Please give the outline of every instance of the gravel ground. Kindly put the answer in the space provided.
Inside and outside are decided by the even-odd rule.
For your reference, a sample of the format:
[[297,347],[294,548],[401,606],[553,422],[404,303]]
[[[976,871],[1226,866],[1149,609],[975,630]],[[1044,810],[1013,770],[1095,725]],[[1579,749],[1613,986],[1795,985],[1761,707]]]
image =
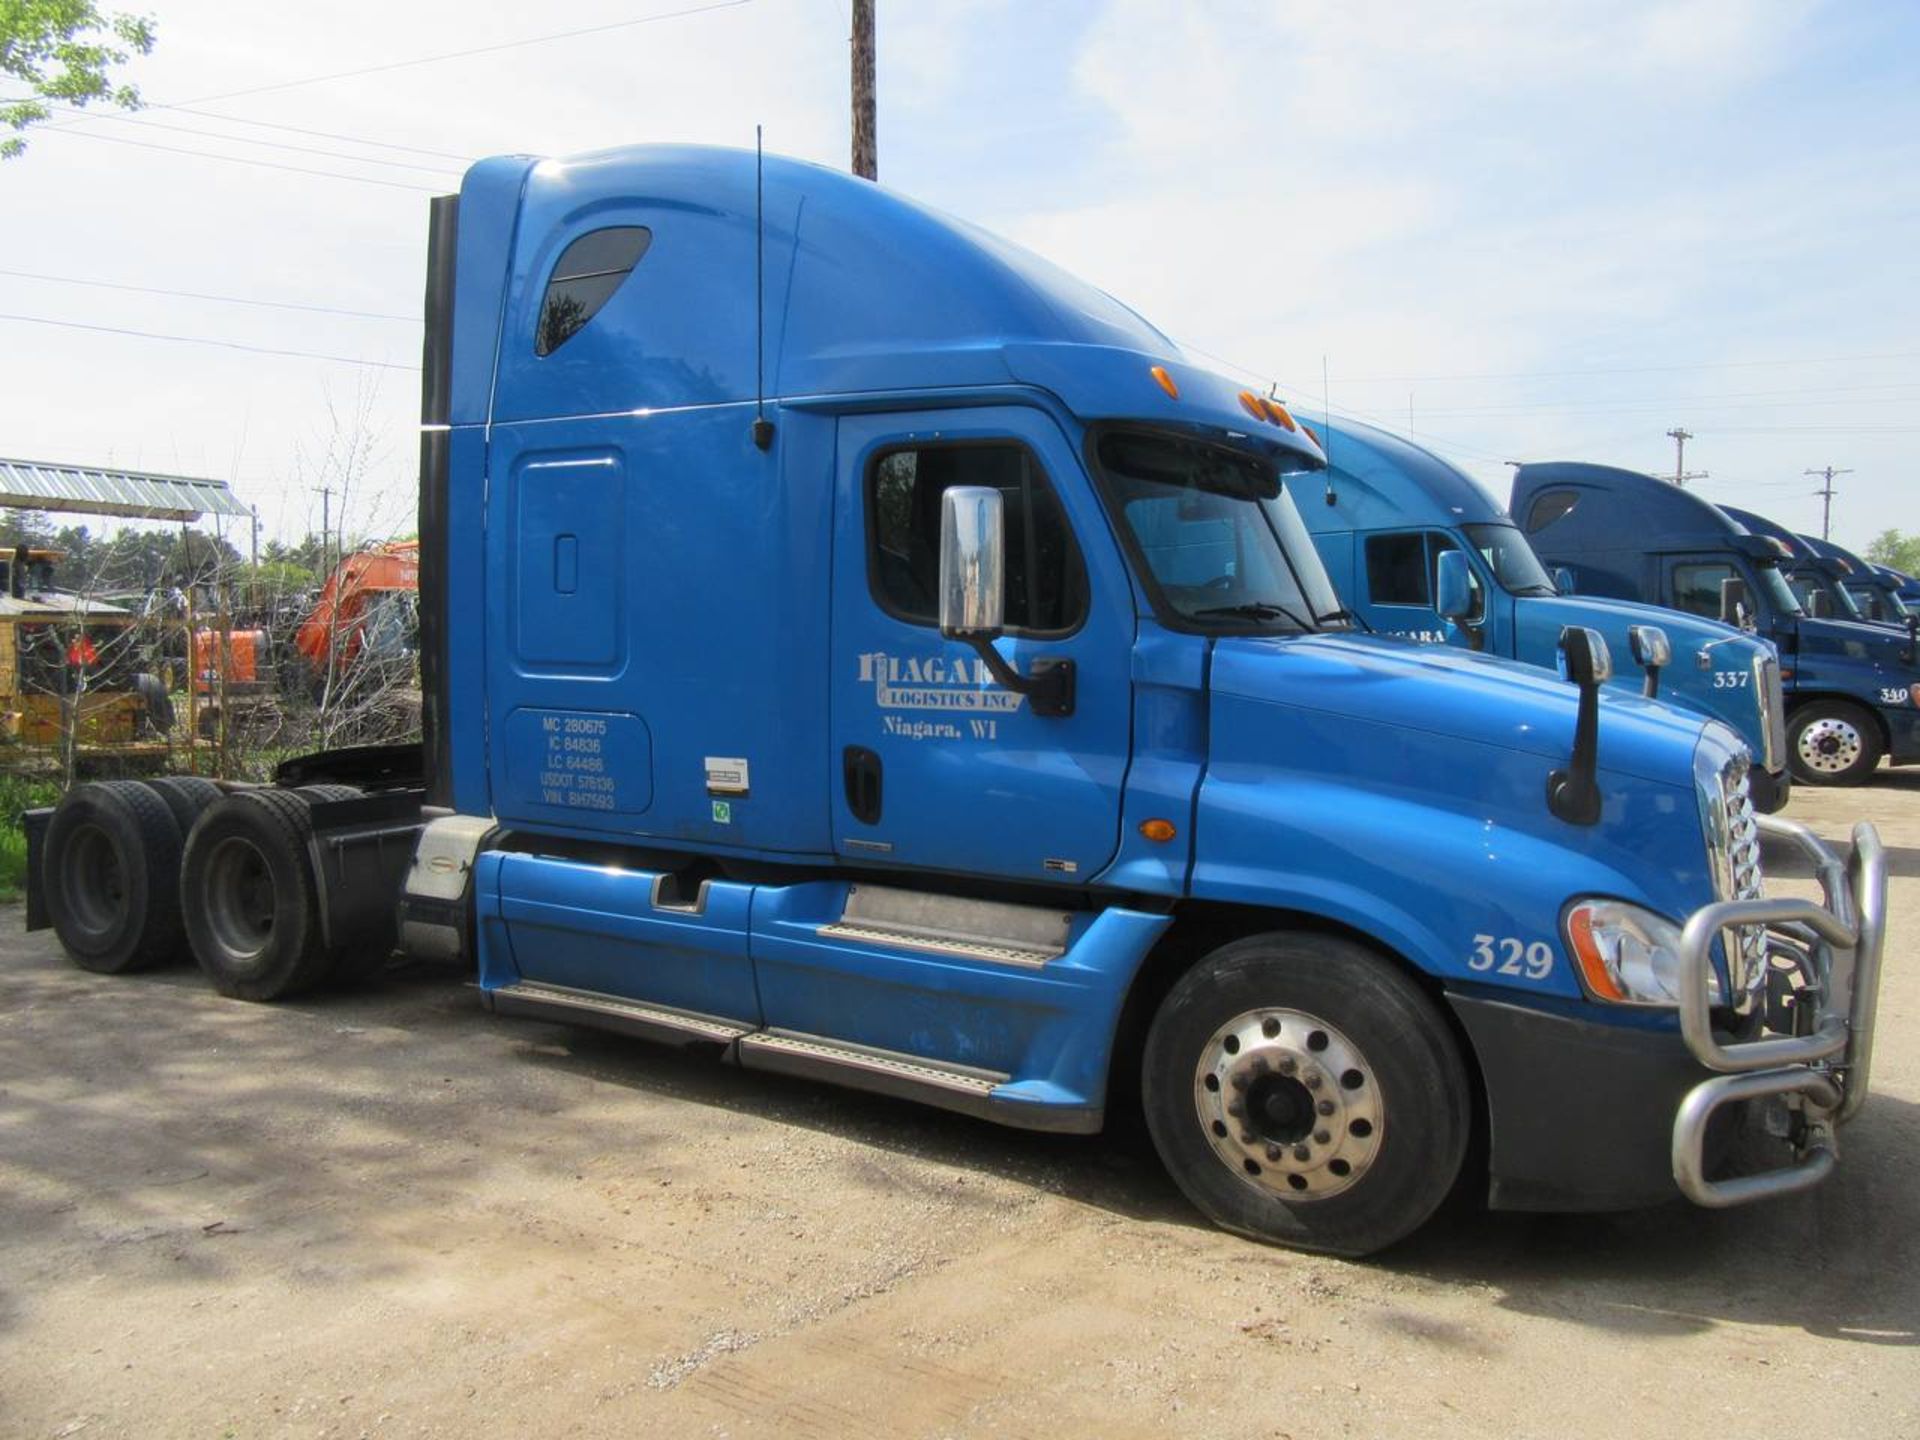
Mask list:
[[1836,837],[1861,813],[1879,822],[1896,878],[1874,1097],[1847,1133],[1839,1175],[1814,1194],[1726,1214],[1685,1208],[1605,1218],[1454,1216],[1373,1262],[1347,1263],[1263,1248],[1208,1229],[1188,1210],[1136,1134],[1080,1139],[1025,1135],[915,1107],[743,1072],[591,1032],[485,1016],[467,987],[436,973],[398,973],[372,990],[270,1008],[218,999],[187,969],[115,980],[82,973],[0,911],[0,1434],[10,1436],[1060,1436],[1566,1436],[1673,1433],[1898,1437],[1920,1433],[1920,1061],[1920,982],[1910,964],[1920,912],[1920,774],[1885,774],[1866,791],[1797,794],[1789,813]]

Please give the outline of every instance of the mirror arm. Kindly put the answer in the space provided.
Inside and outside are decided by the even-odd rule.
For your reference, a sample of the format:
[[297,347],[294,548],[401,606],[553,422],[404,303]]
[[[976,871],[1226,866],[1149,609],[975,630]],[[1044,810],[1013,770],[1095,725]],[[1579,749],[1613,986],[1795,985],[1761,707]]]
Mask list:
[[1601,798],[1597,783],[1597,731],[1600,686],[1598,682],[1581,683],[1574,741],[1569,767],[1551,772],[1547,781],[1547,803],[1552,814],[1569,824],[1592,825],[1601,817]]
[[1027,697],[1036,716],[1071,716],[1075,707],[1075,665],[1071,659],[1044,658],[1035,660],[1031,676],[1023,676],[1003,659],[986,636],[961,634],[952,636],[970,645],[988,668],[996,683],[1008,690]]
[[1651,700],[1658,698],[1660,666],[1655,664],[1645,665],[1645,680],[1643,690],[1644,697]]

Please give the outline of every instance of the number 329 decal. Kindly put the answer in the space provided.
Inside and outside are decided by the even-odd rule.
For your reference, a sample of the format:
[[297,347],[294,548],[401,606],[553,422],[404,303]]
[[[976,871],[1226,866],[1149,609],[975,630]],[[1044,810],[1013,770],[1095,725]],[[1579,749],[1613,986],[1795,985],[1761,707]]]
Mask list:
[[1499,937],[1479,933],[1473,937],[1473,954],[1466,960],[1470,970],[1542,981],[1551,973],[1555,961],[1552,946],[1544,941],[1527,942],[1515,937]]

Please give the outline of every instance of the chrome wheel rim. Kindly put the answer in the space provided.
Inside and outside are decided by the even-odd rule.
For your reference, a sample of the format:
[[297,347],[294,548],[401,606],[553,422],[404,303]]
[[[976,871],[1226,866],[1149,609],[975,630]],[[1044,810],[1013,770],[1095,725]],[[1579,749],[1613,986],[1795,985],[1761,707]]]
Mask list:
[[1852,767],[1860,758],[1863,748],[1862,738],[1857,728],[1843,719],[1823,716],[1807,725],[1800,733],[1797,743],[1798,758],[1812,771],[1823,774],[1839,774]]
[[1385,1111],[1374,1071],[1358,1047],[1339,1030],[1315,1016],[1291,1009],[1265,1008],[1242,1013],[1217,1029],[1201,1051],[1194,1078],[1194,1099],[1201,1129],[1216,1156],[1247,1184],[1291,1203],[1331,1198],[1358,1183],[1376,1161],[1384,1135]]

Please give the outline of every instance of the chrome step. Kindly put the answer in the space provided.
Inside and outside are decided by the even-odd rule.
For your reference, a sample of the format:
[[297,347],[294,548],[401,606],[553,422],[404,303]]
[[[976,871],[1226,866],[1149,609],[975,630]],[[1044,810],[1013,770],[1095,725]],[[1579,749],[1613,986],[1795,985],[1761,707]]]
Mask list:
[[487,993],[490,1006],[497,1013],[588,1024],[671,1045],[707,1043],[726,1045],[749,1033],[753,1026],[706,1015],[648,1004],[616,996],[531,981],[522,981]]
[[858,883],[850,886],[840,919],[818,927],[818,936],[1037,969],[1065,954],[1071,915],[1058,910],[947,896]]
[[736,1049],[742,1067],[830,1082],[985,1117],[991,1112],[991,1092],[1011,1078],[1006,1074],[944,1063],[815,1036],[778,1031],[760,1031],[740,1036]]

